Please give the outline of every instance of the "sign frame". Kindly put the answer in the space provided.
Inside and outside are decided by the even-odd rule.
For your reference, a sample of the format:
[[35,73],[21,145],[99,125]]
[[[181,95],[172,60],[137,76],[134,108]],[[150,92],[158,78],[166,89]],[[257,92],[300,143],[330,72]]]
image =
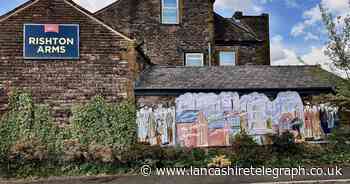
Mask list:
[[26,54],[26,26],[32,26],[30,25],[39,26],[44,26],[45,24],[46,23],[41,24],[37,23],[27,23],[23,24],[23,59],[28,60],[76,60],[80,59],[80,25],[78,24],[57,24],[60,26],[73,26],[77,28],[77,49],[78,53],[77,57],[27,57]]

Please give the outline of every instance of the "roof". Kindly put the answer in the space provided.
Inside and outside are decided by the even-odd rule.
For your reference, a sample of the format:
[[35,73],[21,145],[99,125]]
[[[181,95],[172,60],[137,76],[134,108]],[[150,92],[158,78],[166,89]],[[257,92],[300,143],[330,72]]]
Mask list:
[[118,4],[123,0],[117,0],[107,6],[95,12],[94,11],[94,15],[97,15],[106,11],[112,8],[114,8],[114,6]]
[[230,41],[230,42],[234,41],[241,42],[259,42],[261,41],[253,31],[246,26],[242,25],[241,23],[235,22],[230,18],[225,18],[216,13],[214,13],[215,29],[215,40],[218,41],[222,42],[226,42]]
[[[123,38],[128,41],[133,41],[132,39],[117,31],[111,27],[106,24],[102,21],[96,18],[92,13],[75,3],[74,1],[70,0],[61,0],[63,1],[67,4],[71,6],[77,10],[97,23],[101,25],[107,29]],[[7,19],[21,11],[22,11],[35,4],[38,2],[42,1],[40,0],[32,0],[28,1],[19,6],[2,16],[0,16],[0,22],[7,20]]]
[[[140,92],[168,90],[193,91],[224,91],[228,90],[233,91],[264,91],[287,90],[303,91],[304,90],[314,90],[318,91],[323,90],[330,91],[334,90],[334,85],[328,78],[336,76],[322,69],[318,66],[279,66],[257,65],[248,65],[246,66],[223,66],[201,67],[170,67],[154,66],[144,71],[141,75],[139,80],[136,85],[135,90]],[[317,72],[321,72],[320,76]]]
[[41,0],[31,0],[24,2],[24,3],[17,7],[9,11],[3,15],[0,16],[0,22],[4,21],[4,20],[18,12],[23,10],[36,3],[40,1]]

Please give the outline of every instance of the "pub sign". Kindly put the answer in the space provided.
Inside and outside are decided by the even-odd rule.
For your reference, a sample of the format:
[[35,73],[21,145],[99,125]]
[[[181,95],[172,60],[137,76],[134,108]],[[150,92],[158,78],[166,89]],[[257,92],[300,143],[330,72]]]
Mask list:
[[79,59],[79,25],[75,24],[24,24],[24,45],[23,47],[24,59]]

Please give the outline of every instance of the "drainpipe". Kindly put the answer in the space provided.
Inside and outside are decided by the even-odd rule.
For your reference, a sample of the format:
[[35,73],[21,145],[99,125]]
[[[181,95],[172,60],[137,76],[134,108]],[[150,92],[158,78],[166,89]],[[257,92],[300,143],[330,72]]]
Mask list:
[[215,56],[214,57],[215,47],[215,28],[214,11],[214,6],[215,0],[208,0],[209,6],[210,4],[208,11],[208,16],[209,16],[207,20],[208,26],[208,33],[209,31],[208,40],[208,44],[209,64],[207,65],[212,66],[213,63],[212,63]]
[[211,66],[212,58],[212,47],[211,42],[208,42],[208,50],[209,60],[209,64],[207,65]]
[[130,99],[134,100],[136,99],[135,96],[134,92],[135,82],[137,79],[139,72],[139,67],[137,61],[137,51],[136,49],[137,45],[136,40],[133,40],[129,42],[127,50],[127,56],[129,71],[130,72],[129,77],[130,75],[129,82],[129,86],[127,91],[127,95]]

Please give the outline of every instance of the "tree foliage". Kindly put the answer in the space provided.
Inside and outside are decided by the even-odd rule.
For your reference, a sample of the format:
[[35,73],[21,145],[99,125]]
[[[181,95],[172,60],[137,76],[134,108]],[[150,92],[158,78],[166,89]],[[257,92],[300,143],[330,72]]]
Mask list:
[[337,81],[337,91],[336,95],[328,95],[324,100],[330,101],[339,106],[342,110],[346,111],[350,111],[350,15],[342,17],[341,16],[335,17],[327,8],[320,4],[320,10],[322,14],[322,18],[328,34],[328,40],[326,49],[325,53],[330,59],[335,68],[336,69],[342,71],[345,76],[345,80]]

